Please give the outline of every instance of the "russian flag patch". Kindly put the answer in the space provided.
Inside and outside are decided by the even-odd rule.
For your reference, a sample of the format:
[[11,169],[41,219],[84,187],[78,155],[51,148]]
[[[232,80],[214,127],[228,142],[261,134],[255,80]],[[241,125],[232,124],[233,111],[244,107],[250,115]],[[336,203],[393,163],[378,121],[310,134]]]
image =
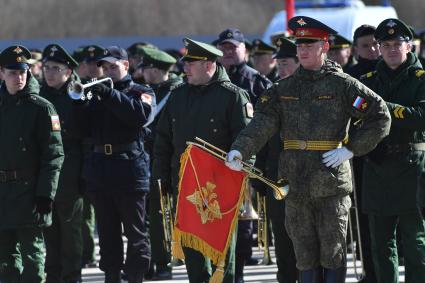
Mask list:
[[357,96],[357,97],[353,103],[352,106],[357,109],[360,110],[365,110],[367,108],[368,104],[365,98],[361,97],[362,96]]

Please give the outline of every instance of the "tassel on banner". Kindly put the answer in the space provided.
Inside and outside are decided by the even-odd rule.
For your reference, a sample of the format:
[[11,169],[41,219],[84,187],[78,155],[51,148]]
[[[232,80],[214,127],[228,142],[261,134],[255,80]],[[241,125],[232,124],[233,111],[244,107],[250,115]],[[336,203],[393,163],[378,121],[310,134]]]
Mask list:
[[220,261],[220,262],[217,266],[215,271],[209,281],[209,283],[221,283],[223,282],[224,274],[224,261]]

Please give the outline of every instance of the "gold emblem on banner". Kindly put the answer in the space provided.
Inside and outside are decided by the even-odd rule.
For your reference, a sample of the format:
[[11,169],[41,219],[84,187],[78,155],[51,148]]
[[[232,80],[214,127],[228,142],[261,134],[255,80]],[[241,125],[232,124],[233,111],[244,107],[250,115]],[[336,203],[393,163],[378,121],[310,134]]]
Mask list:
[[220,210],[220,206],[217,199],[217,195],[214,191],[216,187],[216,185],[212,183],[207,181],[205,187],[202,187],[196,190],[193,194],[186,197],[187,200],[194,204],[199,215],[200,215],[202,224],[208,223],[208,221],[212,222],[216,219],[222,219],[222,214]]

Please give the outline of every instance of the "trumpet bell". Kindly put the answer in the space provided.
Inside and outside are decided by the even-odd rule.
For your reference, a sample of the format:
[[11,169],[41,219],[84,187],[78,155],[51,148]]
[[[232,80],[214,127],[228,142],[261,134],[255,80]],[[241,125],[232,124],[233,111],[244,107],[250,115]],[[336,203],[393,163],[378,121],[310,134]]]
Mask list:
[[286,197],[289,191],[289,184],[288,180],[284,179],[280,179],[272,188],[273,188],[273,195],[276,200],[281,200]]
[[81,83],[77,82],[71,82],[68,86],[67,92],[71,99],[76,100],[81,100],[84,95],[84,87]]
[[[258,220],[259,217],[257,213],[253,207],[252,202],[250,199],[246,199],[242,207],[242,209],[238,217],[239,220]],[[251,198],[250,195],[249,198]]]

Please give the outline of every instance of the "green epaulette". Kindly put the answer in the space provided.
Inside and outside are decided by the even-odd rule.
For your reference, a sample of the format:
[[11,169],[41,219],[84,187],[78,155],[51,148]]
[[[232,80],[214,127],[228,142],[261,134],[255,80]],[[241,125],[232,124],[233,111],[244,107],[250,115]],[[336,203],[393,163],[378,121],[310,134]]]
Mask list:
[[232,83],[228,81],[225,81],[221,83],[221,85],[232,92],[237,93],[238,93],[242,90],[241,89]]
[[37,105],[45,107],[46,106],[51,105],[51,103],[46,99],[38,95],[30,94],[27,98],[27,100]]
[[376,73],[376,71],[371,71],[373,72],[369,72],[360,76],[360,80],[367,79],[373,77]]

